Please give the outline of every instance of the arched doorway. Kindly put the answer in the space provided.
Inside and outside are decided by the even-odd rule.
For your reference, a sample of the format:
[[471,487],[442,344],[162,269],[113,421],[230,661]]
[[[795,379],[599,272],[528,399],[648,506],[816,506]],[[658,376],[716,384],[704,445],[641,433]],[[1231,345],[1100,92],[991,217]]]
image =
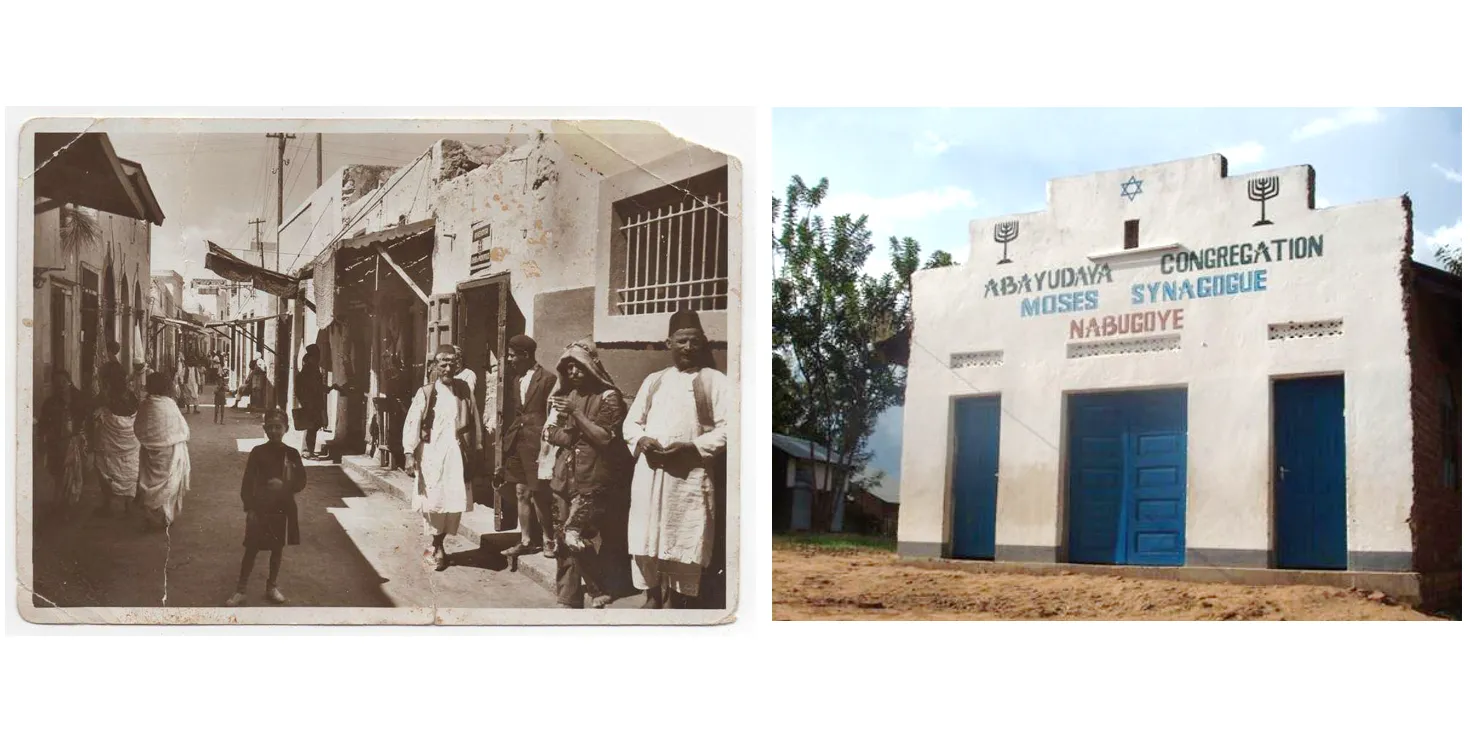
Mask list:
[[121,344],[120,359],[124,368],[130,370],[132,361],[132,341],[131,337],[132,321],[131,317],[132,311],[128,298],[129,290],[127,276],[123,275],[121,283],[120,293],[120,326],[116,339]]
[[[133,355],[133,362],[146,362],[147,356],[147,348],[143,338],[146,322],[146,312],[143,307],[140,284],[136,279],[133,288],[134,324],[133,328],[135,332],[133,340],[141,353]],[[129,369],[133,369],[130,364]]]
[[107,342],[117,341],[117,320],[118,304],[115,274],[110,255],[105,266],[103,289],[103,311],[104,327],[103,332],[104,338],[100,346],[104,351],[104,356],[108,356],[107,349]]

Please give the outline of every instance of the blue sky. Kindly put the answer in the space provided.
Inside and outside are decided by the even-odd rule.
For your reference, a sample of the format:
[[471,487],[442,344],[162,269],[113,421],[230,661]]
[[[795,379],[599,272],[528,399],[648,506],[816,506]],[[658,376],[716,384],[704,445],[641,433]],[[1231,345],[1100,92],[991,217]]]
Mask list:
[[[773,191],[781,197],[794,174],[811,184],[826,176],[831,182],[825,213],[867,214],[877,247],[868,269],[876,273],[885,270],[888,236],[915,237],[927,252],[945,248],[962,261],[968,257],[968,222],[973,219],[1044,209],[1048,179],[1217,153],[1227,155],[1231,175],[1306,163],[1315,167],[1319,207],[1408,194],[1414,202],[1416,260],[1433,264],[1433,248],[1442,242],[1459,246],[1462,236],[1462,116],[1459,108],[1207,109],[845,109],[779,109],[773,112]],[[901,408],[882,416],[871,442],[875,467],[897,480],[901,445]]]

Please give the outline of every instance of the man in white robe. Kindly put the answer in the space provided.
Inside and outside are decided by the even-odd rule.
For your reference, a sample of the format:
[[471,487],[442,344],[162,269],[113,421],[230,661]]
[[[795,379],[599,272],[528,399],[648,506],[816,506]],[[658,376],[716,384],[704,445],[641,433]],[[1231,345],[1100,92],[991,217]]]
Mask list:
[[706,339],[696,312],[685,310],[671,316],[668,343],[674,366],[647,376],[631,405],[622,431],[635,457],[628,530],[629,552],[633,557],[633,583],[648,594],[643,608],[676,608],[688,606],[700,593],[701,579],[712,561],[717,536],[725,530],[717,527],[716,482],[726,446],[726,422],[733,398],[726,375],[704,364],[708,355]]
[[416,393],[407,413],[403,430],[403,443],[409,471],[414,472],[416,489],[412,508],[424,515],[426,532],[432,540],[429,552],[437,570],[442,571],[450,565],[443,546],[447,535],[457,532],[462,514],[473,510],[472,486],[468,480],[469,471],[482,448],[480,419],[470,386],[455,376],[456,359],[454,346],[441,346],[436,356],[439,367],[437,379]]

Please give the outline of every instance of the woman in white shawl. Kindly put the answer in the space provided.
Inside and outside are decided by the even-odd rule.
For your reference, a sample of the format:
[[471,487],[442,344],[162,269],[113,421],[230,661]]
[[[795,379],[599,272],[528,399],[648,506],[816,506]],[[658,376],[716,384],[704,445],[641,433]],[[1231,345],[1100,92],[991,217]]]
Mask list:
[[114,501],[119,499],[123,510],[136,493],[139,473],[139,443],[134,429],[138,403],[136,397],[120,376],[109,381],[105,387],[106,401],[94,412],[94,461],[102,486],[102,504],[98,511],[101,516],[113,515]]
[[163,528],[173,523],[182,509],[183,496],[189,491],[190,462],[187,442],[190,436],[189,426],[175,402],[169,397],[170,377],[163,373],[155,373],[148,376],[147,384],[149,395],[139,406],[135,427],[137,438],[141,446],[138,482],[138,498],[146,512],[145,527],[152,529]]

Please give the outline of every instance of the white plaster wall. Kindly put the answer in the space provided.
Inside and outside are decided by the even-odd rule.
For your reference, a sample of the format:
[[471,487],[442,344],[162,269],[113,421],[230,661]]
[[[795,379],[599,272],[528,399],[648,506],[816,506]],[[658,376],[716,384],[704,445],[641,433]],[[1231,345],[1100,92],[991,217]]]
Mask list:
[[491,226],[490,242],[484,245],[491,250],[492,267],[475,278],[510,272],[511,291],[526,320],[526,331],[534,337],[534,298],[537,293],[592,286],[593,243],[586,233],[591,215],[581,203],[586,201],[588,185],[572,172],[576,170],[563,149],[550,139],[531,141],[510,151],[490,164],[442,183],[434,200],[437,218],[434,293],[452,293],[460,282],[469,280],[470,257],[476,247],[471,237],[475,226],[487,223]]
[[[1048,211],[972,222],[972,254],[966,265],[920,272],[914,278],[916,325],[904,416],[899,541],[924,544],[949,543],[952,399],[967,395],[1002,395],[997,545],[1063,547],[1064,417],[1066,392],[1176,386],[1189,388],[1188,484],[1185,539],[1189,548],[1257,550],[1271,549],[1271,377],[1344,373],[1350,552],[1408,552],[1411,481],[1409,367],[1399,274],[1408,256],[1406,211],[1400,198],[1316,210],[1308,209],[1308,168],[1304,166],[1223,178],[1218,155],[1177,162],[1057,180],[1050,185]],[[1163,276],[1157,254],[1111,263],[1112,282],[1096,286],[1099,302],[1096,311],[1021,317],[1021,296],[985,296],[987,280],[1047,269],[1091,265],[1088,254],[1122,249],[1124,219],[1140,219],[1139,250],[1180,242],[1191,250],[1285,237],[1322,236],[1323,256]],[[1183,308],[1182,348],[1175,352],[1066,359],[1070,320],[1152,309]],[[1133,307],[1131,284],[1188,278],[1265,268],[1266,291]],[[1341,318],[1344,335],[1318,339],[1267,341],[1267,324]],[[1262,207],[1246,197],[1247,180],[1262,175],[1280,176],[1280,194],[1265,205],[1272,226],[1253,227]],[[1004,349],[1003,365],[950,370],[950,353]],[[1002,247],[991,238],[995,222],[1019,221],[1019,237],[1009,245],[1010,265],[998,266]],[[1132,175],[1142,180],[1142,193],[1132,202],[1121,196],[1121,184]],[[1085,286],[1042,294],[1088,290]]]

